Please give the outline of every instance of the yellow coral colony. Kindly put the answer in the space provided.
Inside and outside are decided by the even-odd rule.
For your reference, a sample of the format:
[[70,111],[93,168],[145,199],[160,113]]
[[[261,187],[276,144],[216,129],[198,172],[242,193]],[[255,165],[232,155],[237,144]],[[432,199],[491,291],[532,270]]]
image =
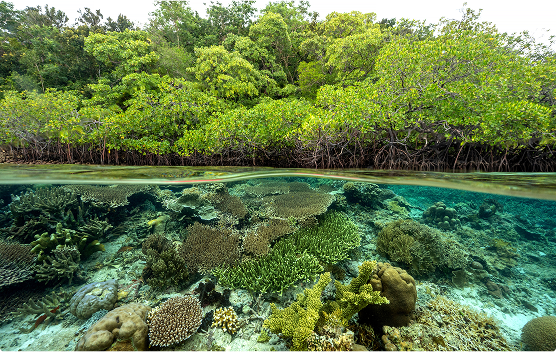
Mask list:
[[221,326],[223,330],[231,334],[235,334],[239,328],[238,318],[236,313],[232,307],[226,308],[219,308],[215,310],[213,320],[212,327],[216,327]]

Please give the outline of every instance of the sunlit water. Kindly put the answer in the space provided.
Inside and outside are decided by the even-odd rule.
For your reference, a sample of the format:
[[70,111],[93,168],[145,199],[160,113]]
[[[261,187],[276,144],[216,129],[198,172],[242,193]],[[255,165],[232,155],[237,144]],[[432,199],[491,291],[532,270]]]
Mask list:
[[[404,327],[383,328],[389,324],[363,310],[352,316],[346,327],[323,322],[323,310],[310,338],[303,340],[303,347],[316,349],[363,345],[366,349],[404,348],[433,350],[524,349],[526,340],[521,338],[523,326],[533,318],[556,315],[556,174],[454,174],[400,171],[275,169],[268,168],[120,167],[56,165],[48,166],[0,166],[0,307],[0,350],[72,350],[82,347],[90,328],[112,309],[136,302],[154,309],[173,296],[191,295],[200,300],[202,324],[188,338],[169,347],[156,346],[153,318],[143,319],[145,348],[187,350],[282,350],[292,348],[292,339],[269,328],[270,303],[285,309],[322,274],[329,271],[332,279],[348,285],[365,261],[387,262],[412,276],[417,298],[415,309],[403,314]],[[100,299],[111,295],[102,311],[100,306],[76,309],[76,292],[88,284],[115,279],[110,289],[101,288],[87,293]],[[289,273],[274,274],[246,272],[241,280],[233,277],[248,263],[264,263],[270,268],[284,266],[303,279],[288,278]],[[229,331],[214,323],[216,309],[232,307],[237,316],[237,331]],[[291,263],[275,263],[269,258],[289,241],[296,244],[284,255]],[[332,283],[320,295],[324,307],[337,300],[337,290]],[[336,230],[324,243],[313,236],[325,236]],[[392,293],[402,298],[410,291]],[[460,324],[466,324],[468,330],[462,334]]]

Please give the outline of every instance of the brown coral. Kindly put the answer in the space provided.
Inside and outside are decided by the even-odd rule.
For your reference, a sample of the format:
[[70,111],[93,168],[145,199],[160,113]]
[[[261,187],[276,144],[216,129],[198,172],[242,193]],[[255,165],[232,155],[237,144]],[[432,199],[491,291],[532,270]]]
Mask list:
[[521,336],[522,340],[531,351],[551,351],[556,349],[556,316],[544,316],[535,318],[526,323],[522,330],[522,334]]
[[31,246],[22,244],[15,242],[7,242],[3,240],[0,240],[0,289],[7,286],[28,280],[32,278],[34,273],[33,269],[35,261],[35,256],[31,251]]
[[222,265],[234,265],[240,258],[239,236],[231,230],[227,229],[219,229],[204,225],[197,222],[187,228],[188,236],[185,242],[181,247],[180,252],[188,266],[193,270],[203,273],[210,273],[211,270]]
[[200,325],[203,317],[200,302],[195,296],[178,296],[169,299],[158,307],[148,313],[149,335],[150,342],[152,346],[167,347],[182,342],[196,332]]
[[326,193],[322,193],[314,191],[304,191],[302,192],[293,192],[272,196],[268,196],[263,199],[266,205],[268,215],[279,217],[285,219],[292,217],[298,219],[302,219],[317,215],[324,214],[334,199],[334,196]]
[[132,303],[113,309],[89,329],[79,341],[75,350],[88,351],[99,351],[108,349],[113,343],[126,341],[130,340],[135,350],[139,350],[143,351],[147,349],[147,337],[148,327],[145,321],[148,313],[152,308],[138,303]]
[[246,207],[243,203],[239,197],[230,195],[227,191],[227,188],[216,193],[212,193],[207,196],[207,199],[219,210],[226,213],[230,213],[240,219],[245,217],[247,215],[248,211]]
[[267,254],[270,248],[270,243],[280,237],[294,231],[294,229],[287,220],[279,219],[271,219],[268,224],[261,225],[254,231],[248,231],[243,241],[243,249],[247,252],[258,256]]
[[146,258],[146,265],[143,270],[142,277],[144,281],[151,286],[157,288],[164,288],[171,285],[178,286],[186,280],[189,274],[184,259],[174,247],[173,242],[162,234],[158,233],[149,236],[142,246],[142,251]]
[[104,186],[90,185],[68,185],[63,187],[81,196],[82,202],[89,202],[98,207],[117,207],[129,204],[128,197],[136,193],[150,191],[154,186],[146,185],[121,184],[121,185]]

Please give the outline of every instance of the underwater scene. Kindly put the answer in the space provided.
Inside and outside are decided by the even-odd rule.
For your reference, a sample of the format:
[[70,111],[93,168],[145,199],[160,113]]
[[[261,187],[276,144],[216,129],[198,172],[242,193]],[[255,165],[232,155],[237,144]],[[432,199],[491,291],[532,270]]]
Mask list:
[[555,175],[451,174],[387,172],[367,173],[322,172],[318,174],[296,170],[273,170],[181,168],[88,168],[76,166],[64,169],[52,164],[48,170],[39,168],[0,169],[0,350],[66,351],[75,350],[204,350],[225,351],[340,350],[554,350],[556,346],[556,212]]

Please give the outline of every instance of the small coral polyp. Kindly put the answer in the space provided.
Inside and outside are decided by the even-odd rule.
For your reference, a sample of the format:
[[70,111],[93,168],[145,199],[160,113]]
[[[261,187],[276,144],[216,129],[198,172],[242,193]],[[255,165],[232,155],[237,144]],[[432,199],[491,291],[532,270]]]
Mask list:
[[236,313],[232,307],[225,308],[219,308],[215,310],[213,320],[212,327],[222,327],[223,330],[231,334],[235,334],[239,328],[239,324],[238,317]]

